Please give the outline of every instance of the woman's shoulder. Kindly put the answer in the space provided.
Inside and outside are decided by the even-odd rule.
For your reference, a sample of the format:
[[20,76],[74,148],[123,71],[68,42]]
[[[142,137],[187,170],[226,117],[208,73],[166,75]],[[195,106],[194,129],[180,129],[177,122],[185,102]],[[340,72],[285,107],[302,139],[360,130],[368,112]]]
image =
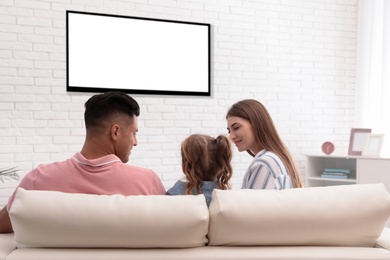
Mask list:
[[254,160],[260,162],[262,161],[269,162],[277,160],[277,161],[281,161],[280,157],[276,154],[274,152],[263,149],[263,150],[256,154],[254,158]]
[[263,165],[270,169],[274,169],[277,168],[281,170],[281,172],[283,168],[285,168],[283,163],[281,159],[278,155],[273,152],[266,150],[262,150],[262,151],[255,155],[252,167],[258,167],[259,165]]

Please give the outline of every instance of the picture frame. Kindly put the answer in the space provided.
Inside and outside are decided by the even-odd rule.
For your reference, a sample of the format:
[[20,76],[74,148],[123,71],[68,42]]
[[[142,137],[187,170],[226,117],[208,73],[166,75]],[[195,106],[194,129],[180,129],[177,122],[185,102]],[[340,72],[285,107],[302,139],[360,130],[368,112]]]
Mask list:
[[365,145],[366,138],[366,134],[367,135],[371,133],[371,129],[363,128],[352,128],[351,130],[349,146],[348,155],[354,155],[361,156]]
[[384,136],[384,134],[367,134],[365,140],[365,144],[362,153],[363,156],[367,156],[380,157],[382,147]]

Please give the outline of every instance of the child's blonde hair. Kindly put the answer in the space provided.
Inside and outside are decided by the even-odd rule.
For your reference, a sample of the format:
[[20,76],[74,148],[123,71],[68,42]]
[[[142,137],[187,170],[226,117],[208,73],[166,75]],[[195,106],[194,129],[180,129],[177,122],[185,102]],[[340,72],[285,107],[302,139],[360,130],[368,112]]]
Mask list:
[[220,189],[226,190],[230,188],[229,180],[232,176],[232,169],[231,164],[232,154],[230,141],[226,136],[220,135],[216,138],[207,135],[195,134],[186,138],[182,143],[181,147],[182,165],[183,171],[188,181],[186,190],[186,194],[192,194],[193,189],[195,188],[197,194],[202,194],[202,181],[213,181],[217,183]]

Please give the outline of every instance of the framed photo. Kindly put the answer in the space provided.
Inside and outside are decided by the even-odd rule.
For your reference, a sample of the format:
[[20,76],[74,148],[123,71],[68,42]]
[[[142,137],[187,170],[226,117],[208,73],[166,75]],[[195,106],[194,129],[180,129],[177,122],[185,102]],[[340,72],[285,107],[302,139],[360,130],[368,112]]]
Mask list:
[[384,137],[384,135],[382,134],[368,134],[365,139],[365,144],[362,153],[362,155],[367,156],[371,156],[380,157],[381,150]]
[[366,135],[367,135],[371,133],[371,129],[356,128],[352,128],[351,130],[349,148],[348,155],[362,155],[362,153],[365,143],[366,139]]

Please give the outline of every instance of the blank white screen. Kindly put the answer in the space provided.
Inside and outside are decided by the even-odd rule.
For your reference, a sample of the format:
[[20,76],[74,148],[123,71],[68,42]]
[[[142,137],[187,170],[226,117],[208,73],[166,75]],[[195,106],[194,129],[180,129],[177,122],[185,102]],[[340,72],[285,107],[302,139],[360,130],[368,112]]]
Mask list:
[[119,16],[94,15],[89,14],[68,12],[68,85],[74,87],[144,90],[153,91],[209,92],[209,29],[207,25],[139,19]]

